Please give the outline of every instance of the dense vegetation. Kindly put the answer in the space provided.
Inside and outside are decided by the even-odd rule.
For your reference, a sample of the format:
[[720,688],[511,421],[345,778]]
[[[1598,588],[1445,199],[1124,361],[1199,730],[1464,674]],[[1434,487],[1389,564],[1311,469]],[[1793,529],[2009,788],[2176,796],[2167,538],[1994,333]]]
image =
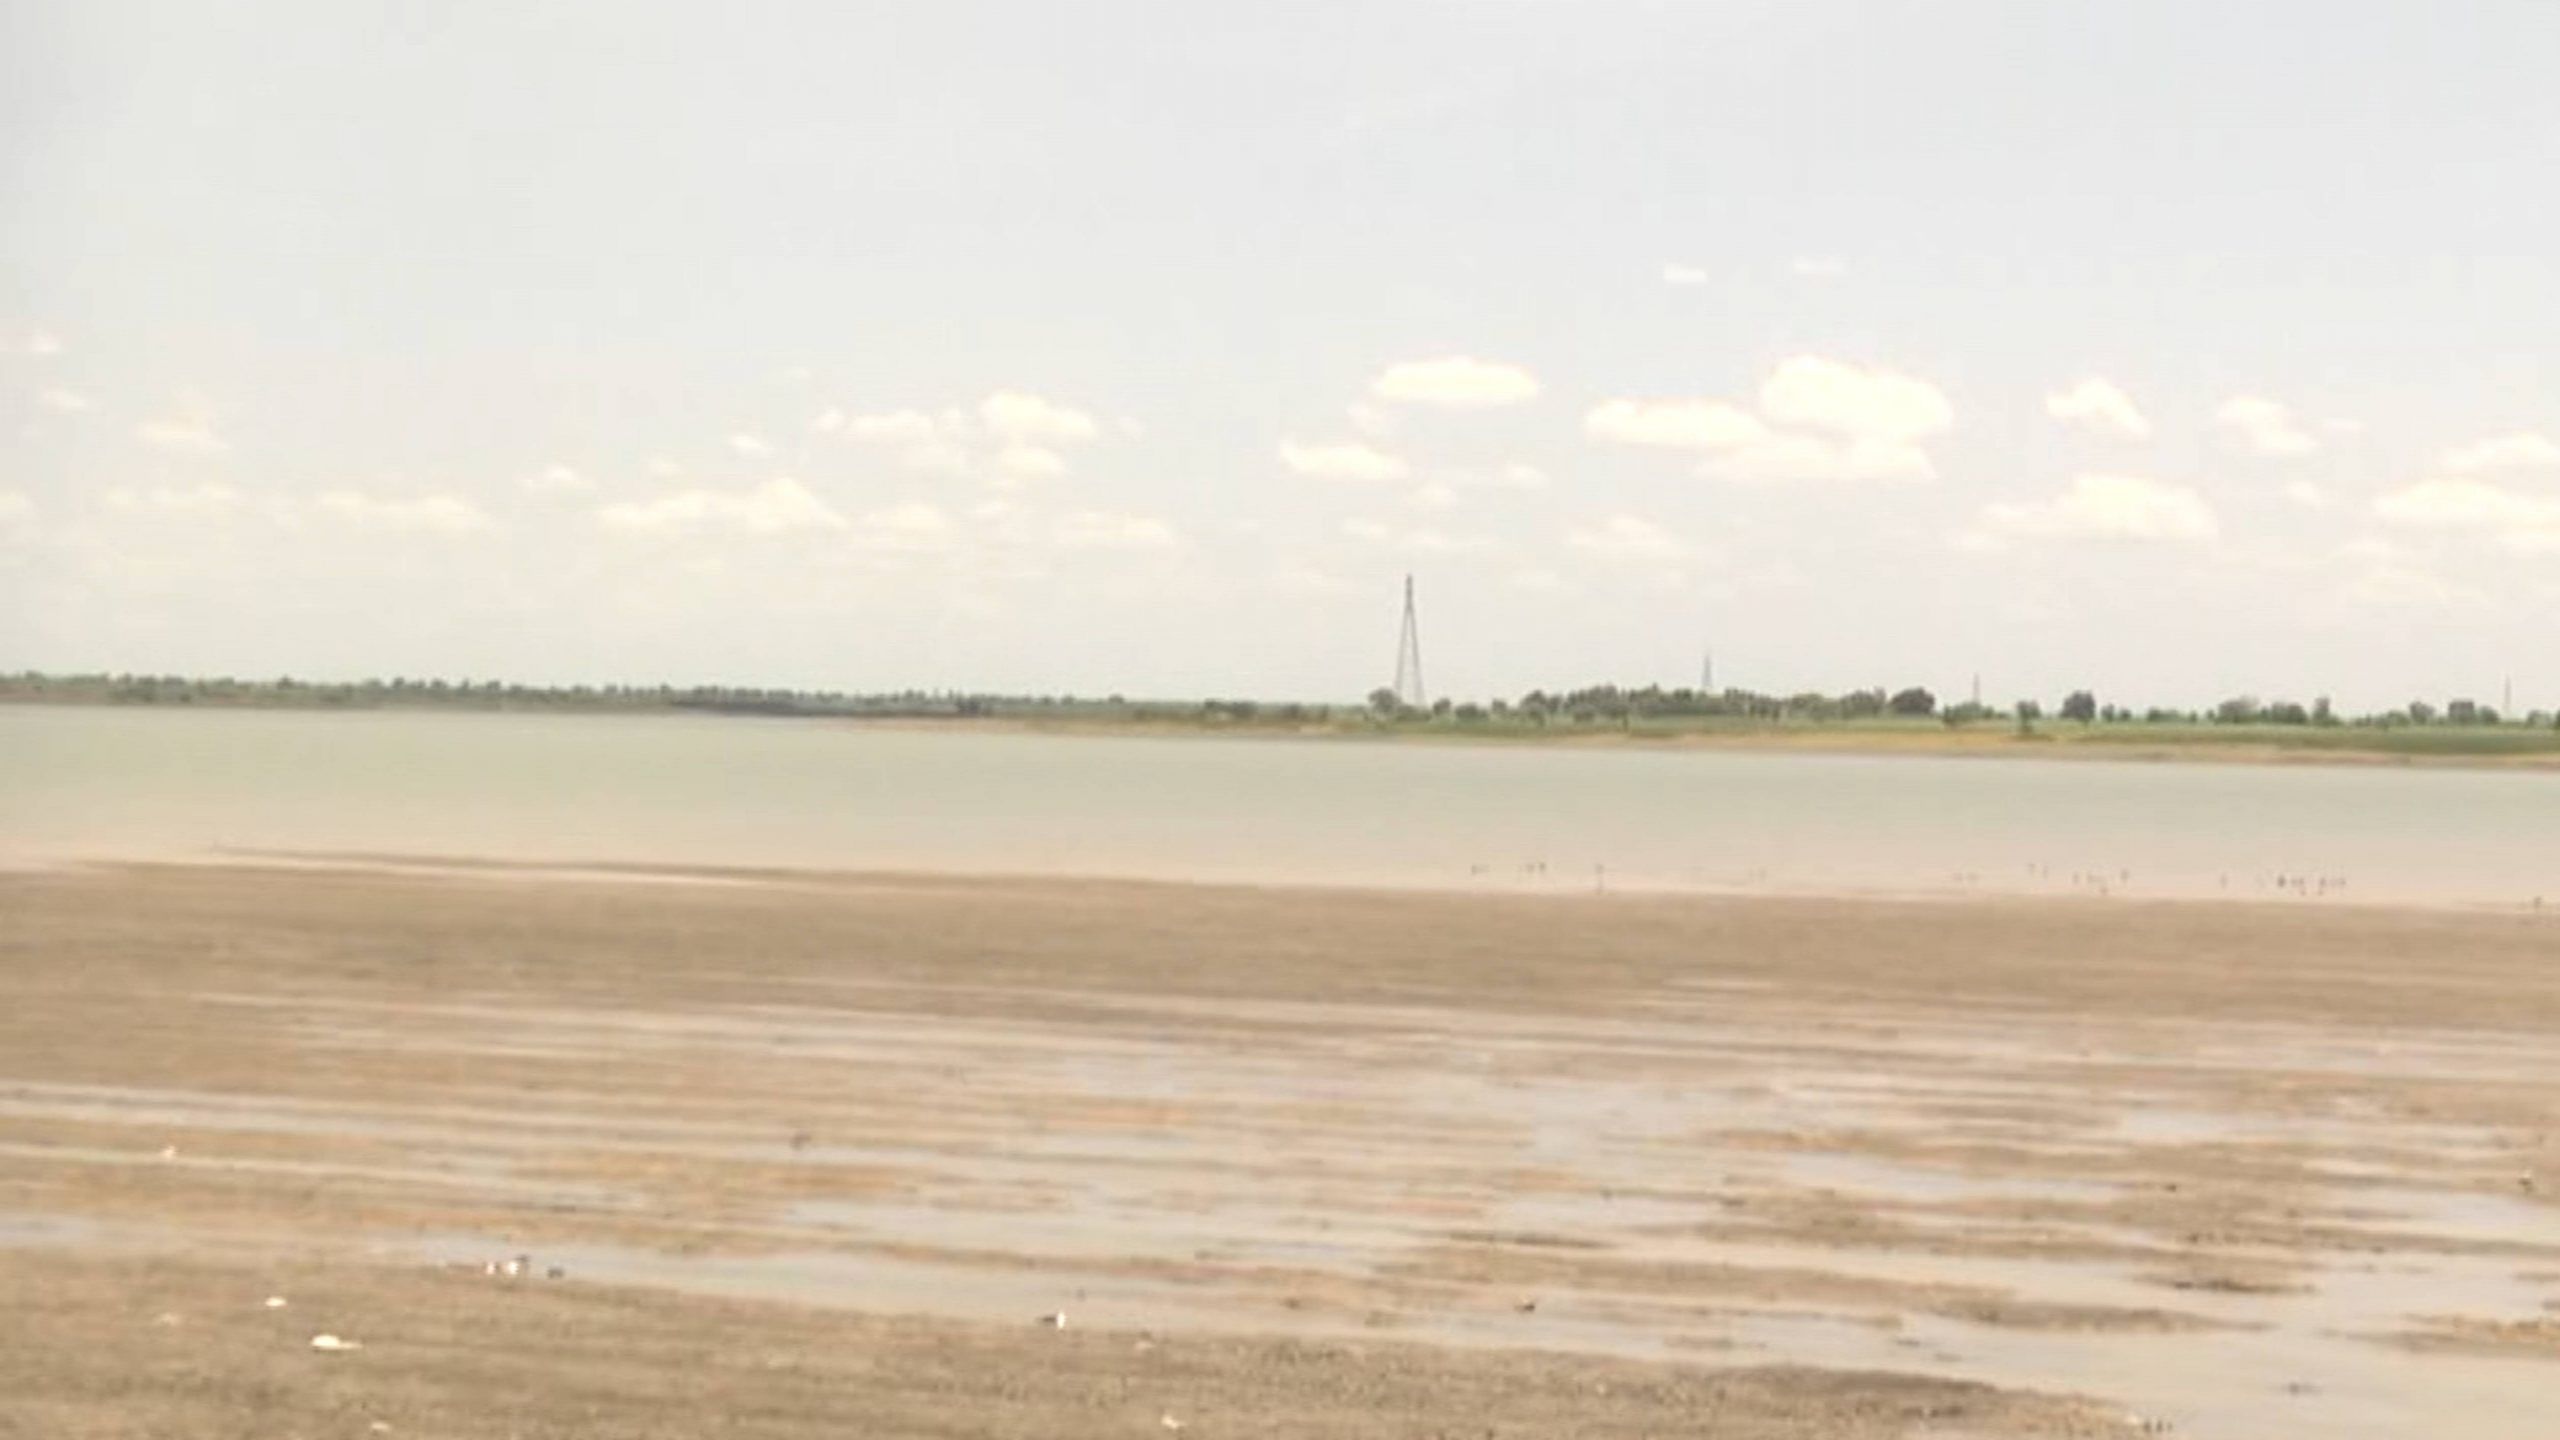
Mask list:
[[1928,688],[1864,689],[1835,695],[1598,686],[1483,701],[1439,701],[1426,708],[1407,706],[1383,688],[1361,706],[1228,700],[1176,701],[912,691],[863,694],[724,686],[545,686],[403,678],[340,682],[126,675],[0,675],[0,702],[256,708],[378,709],[399,708],[597,712],[684,712],[861,719],[968,720],[1319,732],[1440,733],[1491,738],[1591,734],[1668,738],[1684,735],[1837,734],[1886,740],[1981,730],[2026,739],[2175,745],[2198,743],[2322,750],[2487,756],[2560,752],[2560,727],[2548,711],[2510,718],[2474,700],[2418,701],[2385,712],[2343,717],[2324,696],[2307,703],[2236,696],[2206,710],[2106,705],[2087,689],[2063,696],[2050,713],[2032,699],[1997,708],[1970,701],[1943,706]]

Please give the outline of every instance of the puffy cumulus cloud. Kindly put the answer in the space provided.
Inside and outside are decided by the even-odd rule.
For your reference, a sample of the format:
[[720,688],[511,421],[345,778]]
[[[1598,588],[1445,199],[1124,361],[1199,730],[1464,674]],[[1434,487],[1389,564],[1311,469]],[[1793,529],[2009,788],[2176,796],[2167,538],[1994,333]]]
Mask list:
[[761,436],[750,432],[738,432],[728,438],[729,447],[737,454],[748,459],[769,459],[775,452],[773,445]]
[[1912,443],[1946,431],[1953,423],[1953,409],[1942,392],[1925,381],[1881,367],[1872,367],[1801,354],[1780,363],[1764,383],[1760,393],[1760,411],[1773,423],[1825,431],[1849,438]]
[[990,393],[979,402],[977,415],[988,431],[1004,442],[1046,444],[1074,443],[1093,439],[1101,429],[1092,416],[1079,409],[1024,392],[1007,390]]
[[1063,550],[1162,551],[1181,547],[1181,535],[1170,523],[1155,517],[1098,511],[1079,511],[1057,517],[1051,529],[1051,542]]
[[2525,554],[2545,554],[2560,550],[2560,498],[2530,493],[2474,478],[2431,478],[2376,498],[2372,512],[2386,523],[2407,528],[2472,534],[2487,537],[2508,550]]
[[229,513],[241,507],[244,497],[236,487],[219,481],[206,481],[190,485],[165,485],[146,488],[114,487],[105,492],[104,501],[109,510],[128,514],[209,517]]
[[2513,470],[2560,468],[2560,443],[2538,432],[2517,432],[2476,441],[2447,451],[2439,461],[2438,468],[2451,475],[2471,475]]
[[31,498],[21,492],[10,490],[0,490],[0,536],[12,535],[32,532],[37,521],[37,509]]
[[1835,257],[1817,256],[1799,256],[1789,262],[1790,272],[1799,278],[1811,280],[1828,280],[1840,278],[1848,274],[1851,267],[1846,261]]
[[1833,437],[1771,433],[1751,442],[1710,455],[1703,463],[1700,472],[1713,478],[1758,484],[1815,483],[1894,483],[1933,480],[1936,468],[1924,449],[1906,442],[1881,439],[1837,439]]
[[1282,463],[1294,473],[1316,479],[1361,483],[1383,483],[1401,480],[1410,476],[1410,466],[1399,458],[1362,442],[1311,443],[1285,439],[1277,450]]
[[520,485],[529,492],[545,495],[577,495],[591,492],[596,488],[593,479],[564,463],[555,462],[520,478]]
[[674,492],[648,500],[607,504],[597,511],[598,520],[608,528],[631,533],[652,534],[721,531],[758,535],[847,530],[850,522],[797,479],[780,476],[753,487],[732,490],[697,488]]
[[1617,443],[1682,449],[1715,450],[1734,448],[1766,438],[1769,428],[1747,410],[1723,401],[1702,398],[1622,399],[1606,400],[1585,415],[1584,428],[1592,437]]
[[2282,492],[2287,499],[2300,506],[2310,509],[2325,509],[2330,501],[2325,489],[2316,483],[2306,480],[2296,480],[2284,485]]
[[1523,491],[1536,491],[1546,489],[1551,482],[1549,476],[1537,466],[1523,462],[1511,462],[1500,466],[1491,474],[1490,483],[1501,488]]
[[2210,505],[2194,490],[2142,477],[2117,475],[2081,475],[2061,495],[2031,503],[1995,503],[1982,508],[1973,539],[1994,544],[2017,539],[2114,540],[2185,543],[2209,542],[2219,536],[2219,520]]
[[95,409],[94,402],[87,396],[64,387],[54,386],[39,390],[37,397],[38,403],[45,408],[64,413],[82,413]]
[[182,400],[170,414],[143,421],[136,429],[136,437],[153,448],[175,454],[204,456],[222,453],[230,449],[229,443],[216,431],[213,412],[209,404],[199,398],[190,396]]
[[2257,454],[2272,456],[2297,456],[2318,450],[2318,441],[2289,406],[2265,397],[2239,396],[2225,401],[2216,411],[2215,419],[2232,441]]
[[1459,492],[1457,487],[1445,481],[1431,481],[1417,487],[1409,497],[1409,502],[1417,508],[1428,510],[1444,510],[1452,508],[1459,502]]
[[1706,284],[1710,278],[1709,273],[1703,268],[1674,262],[1665,264],[1662,268],[1661,275],[1664,283],[1676,287],[1692,287]]
[[1952,426],[1952,408],[1935,386],[1899,372],[1800,355],[1777,366],[1760,389],[1760,414],[1728,401],[1708,397],[1606,400],[1585,415],[1585,433],[1608,442],[1686,450],[1700,455],[1700,473],[1714,478],[1754,483],[1923,481],[1935,477],[1934,463],[1919,442]]
[[1372,382],[1369,392],[1373,398],[1391,403],[1461,409],[1491,408],[1521,403],[1536,398],[1542,387],[1534,375],[1520,366],[1461,356],[1389,364]]
[[416,496],[386,497],[343,488],[321,493],[313,504],[320,515],[366,530],[457,536],[495,529],[494,520],[468,499],[446,493],[430,493]]
[[64,347],[59,338],[47,331],[36,330],[26,333],[19,345],[20,352],[28,357],[45,358],[60,354]]
[[977,476],[999,486],[1063,477],[1071,469],[1063,449],[1101,438],[1105,426],[1083,410],[1027,392],[1006,390],[990,393],[971,406],[947,406],[935,411],[907,409],[870,413],[824,412],[812,426],[822,434],[845,441],[894,449],[898,463],[916,471],[957,476]]
[[2045,401],[2046,413],[2053,419],[2104,438],[2132,441],[2147,439],[2152,431],[2151,424],[2125,390],[2102,378],[2088,376],[2066,389],[2049,393]]
[[1592,557],[1612,561],[1678,562],[1694,554],[1695,546],[1657,522],[1620,511],[1569,531],[1566,537],[1567,546]]

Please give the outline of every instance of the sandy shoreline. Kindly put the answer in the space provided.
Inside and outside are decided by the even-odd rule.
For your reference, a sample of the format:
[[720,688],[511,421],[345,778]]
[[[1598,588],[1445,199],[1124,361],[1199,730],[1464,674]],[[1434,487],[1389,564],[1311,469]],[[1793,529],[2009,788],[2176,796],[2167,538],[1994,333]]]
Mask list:
[[[0,876],[0,1281],[23,1299],[1,1322],[0,1434],[491,1433],[750,1434],[1167,1433],[1429,1433],[1999,1436],[2137,1434],[2133,1414],[2197,1435],[2533,1435],[2560,1367],[2560,917],[2233,903],[1518,897],[1030,880],[718,873],[719,884],[634,884],[603,874],[108,867]],[[484,1276],[482,1263],[521,1251],[561,1281]],[[362,1339],[362,1353],[317,1357],[303,1342],[324,1327]]]

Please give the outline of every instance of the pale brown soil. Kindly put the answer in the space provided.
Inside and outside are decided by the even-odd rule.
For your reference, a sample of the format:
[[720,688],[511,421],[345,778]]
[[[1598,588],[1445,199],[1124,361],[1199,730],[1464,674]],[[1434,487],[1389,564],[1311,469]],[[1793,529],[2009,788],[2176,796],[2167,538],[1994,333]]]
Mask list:
[[[2334,1393],[2422,1396],[2453,1434],[2506,1437],[2511,1401],[2560,1380],[2546,1344],[2560,1253],[2560,917],[2202,904],[1509,898],[1022,881],[648,872],[656,884],[471,867],[415,873],[174,867],[0,876],[0,1293],[0,1435],[587,1435],[1054,1435],[1188,1434],[1912,1436],[2115,1435],[2139,1412],[2202,1436],[2262,1433],[2265,1404],[2318,1432]],[[515,1282],[480,1270],[517,1250],[566,1278]],[[304,1342],[326,1328],[367,1348],[320,1356]]]

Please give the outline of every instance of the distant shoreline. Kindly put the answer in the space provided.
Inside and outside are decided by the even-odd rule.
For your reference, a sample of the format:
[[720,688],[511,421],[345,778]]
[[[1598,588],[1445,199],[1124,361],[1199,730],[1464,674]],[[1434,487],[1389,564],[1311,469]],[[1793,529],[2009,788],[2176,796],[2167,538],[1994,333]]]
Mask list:
[[923,732],[1042,735],[1072,738],[1234,739],[1480,747],[1524,745],[1597,750],[1688,750],[1915,758],[2014,759],[2148,763],[2450,768],[2560,773],[2560,731],[2526,727],[2238,726],[2044,720],[2024,735],[2003,721],[1956,726],[1927,722],[1526,723],[1428,720],[1210,718],[1190,715],[1145,716],[844,714],[697,706],[424,703],[336,704],[255,700],[185,703],[0,695],[0,708],[371,714],[554,715],[721,718],[809,723]]

